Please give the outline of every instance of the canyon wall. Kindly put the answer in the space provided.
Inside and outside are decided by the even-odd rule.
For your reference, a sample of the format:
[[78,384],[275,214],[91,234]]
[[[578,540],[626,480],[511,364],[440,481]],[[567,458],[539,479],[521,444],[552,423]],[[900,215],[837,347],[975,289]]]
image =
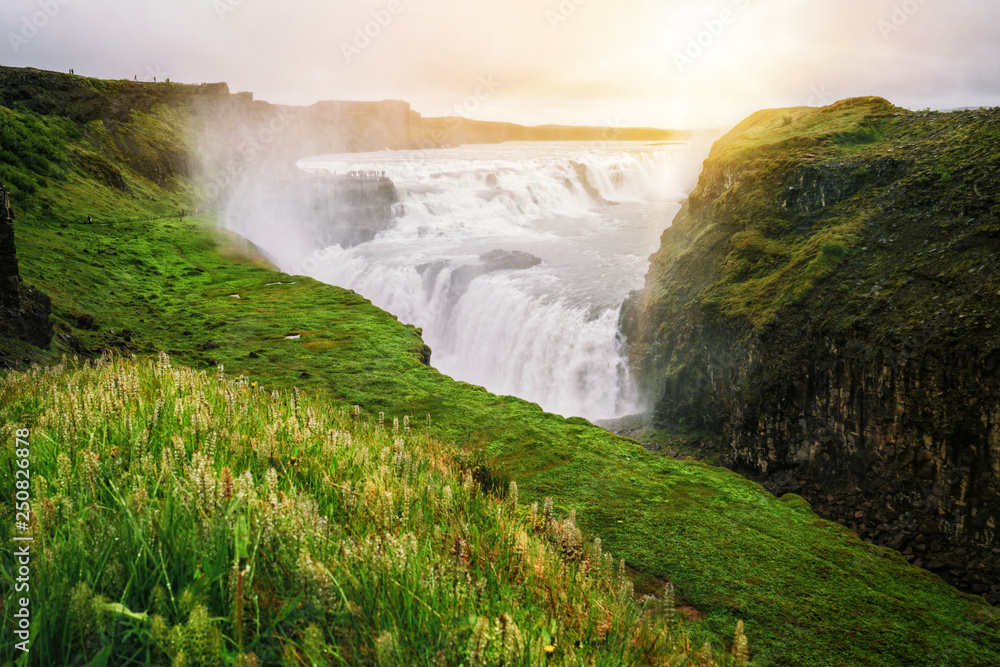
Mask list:
[[869,541],[901,550],[908,560],[996,603],[1000,600],[1000,380],[1000,279],[997,272],[1000,255],[1000,110],[913,114],[874,97],[844,101],[826,108],[770,110],[755,114],[715,144],[696,188],[652,257],[645,288],[631,295],[621,314],[631,362],[659,427],[703,430],[720,445],[723,463],[752,475],[777,495],[792,491],[806,498],[818,513],[852,528]]

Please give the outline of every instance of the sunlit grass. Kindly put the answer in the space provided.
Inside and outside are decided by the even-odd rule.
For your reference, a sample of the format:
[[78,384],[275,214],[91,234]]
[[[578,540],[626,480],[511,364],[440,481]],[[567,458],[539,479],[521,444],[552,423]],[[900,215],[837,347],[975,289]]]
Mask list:
[[[551,662],[561,664],[733,664],[732,657],[715,662],[706,648],[691,648],[675,612],[671,587],[637,601],[623,563],[583,536],[574,515],[555,517],[552,503],[519,504],[517,485],[484,466],[458,463],[451,449],[399,419],[371,421],[297,392],[266,391],[250,380],[176,367],[163,355],[144,364],[115,358],[6,375],[0,384],[5,439],[18,428],[31,427],[32,534],[37,555],[32,566],[33,664],[82,664],[99,658],[107,664],[221,665],[226,664],[360,664],[523,665]],[[13,506],[3,504],[0,518],[6,532],[13,523]],[[7,642],[0,663],[16,658]],[[12,450],[5,447],[2,465],[11,465]]]

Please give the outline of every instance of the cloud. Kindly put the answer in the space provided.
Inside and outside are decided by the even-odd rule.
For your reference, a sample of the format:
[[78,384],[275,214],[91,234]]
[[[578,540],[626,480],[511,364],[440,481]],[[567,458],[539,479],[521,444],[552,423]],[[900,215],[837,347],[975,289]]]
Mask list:
[[[994,65],[1000,61],[1000,5],[990,0],[750,0],[506,0],[304,0],[295,4],[245,0],[151,0],[129,3],[106,0],[7,0],[0,10],[0,63],[56,69],[109,78],[131,78],[154,70],[185,82],[226,80],[234,90],[253,90],[259,99],[304,105],[323,99],[405,99],[424,114],[445,113],[473,93],[482,76],[502,83],[471,116],[531,123],[560,122],[606,124],[612,117],[631,124],[669,126],[726,125],[761,107],[808,103],[822,87],[836,97],[877,93],[901,104],[923,107],[1000,104],[1000,87]],[[37,28],[25,41],[24,26]],[[22,38],[15,52],[10,35]]]

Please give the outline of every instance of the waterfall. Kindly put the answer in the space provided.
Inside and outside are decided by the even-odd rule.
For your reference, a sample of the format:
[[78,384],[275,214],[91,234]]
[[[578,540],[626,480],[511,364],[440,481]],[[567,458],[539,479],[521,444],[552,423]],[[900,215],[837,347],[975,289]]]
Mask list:
[[598,420],[639,411],[618,330],[619,309],[629,290],[641,287],[649,256],[679,207],[685,185],[678,167],[684,144],[528,142],[419,151],[400,151],[322,156],[299,162],[300,169],[348,174],[359,170],[383,174],[394,182],[399,197],[392,227],[379,233],[372,241],[348,248],[337,245],[316,249],[288,269],[357,291],[403,321],[420,327],[433,351],[432,364],[452,377],[539,403],[546,410]]

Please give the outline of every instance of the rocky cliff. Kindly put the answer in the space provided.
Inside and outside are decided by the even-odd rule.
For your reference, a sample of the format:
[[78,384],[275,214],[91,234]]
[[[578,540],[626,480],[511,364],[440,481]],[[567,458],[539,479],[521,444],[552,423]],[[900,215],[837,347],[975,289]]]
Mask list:
[[722,447],[725,463],[754,475],[776,494],[794,492],[806,498],[820,514],[843,523],[870,541],[901,550],[908,560],[996,603],[1000,600],[1000,377],[1000,279],[997,272],[1000,253],[1000,110],[910,113],[875,97],[844,101],[822,109],[801,108],[758,112],[715,144],[697,186],[652,258],[644,289],[631,295],[621,314],[631,361],[658,426],[706,429]]
[[16,249],[12,210],[7,189],[0,184],[0,336],[20,339],[39,347],[48,348],[53,334],[53,328],[49,321],[51,306],[50,298],[33,287],[23,285],[20,275]]

